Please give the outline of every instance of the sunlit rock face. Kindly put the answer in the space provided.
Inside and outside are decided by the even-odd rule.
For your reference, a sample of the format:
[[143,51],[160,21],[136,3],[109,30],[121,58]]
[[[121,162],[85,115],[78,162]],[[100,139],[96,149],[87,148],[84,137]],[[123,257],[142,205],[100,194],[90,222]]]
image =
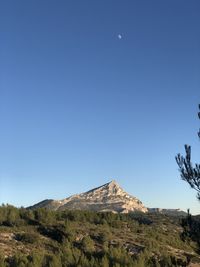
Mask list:
[[142,203],[141,201],[125,192],[118,184],[115,180],[112,181],[101,186],[88,191],[84,193],[74,195],[67,198],[59,201],[55,200],[45,200],[31,207],[32,208],[44,207],[55,210],[73,209],[84,210],[102,211],[107,211],[125,213],[136,211],[147,212],[148,210]]

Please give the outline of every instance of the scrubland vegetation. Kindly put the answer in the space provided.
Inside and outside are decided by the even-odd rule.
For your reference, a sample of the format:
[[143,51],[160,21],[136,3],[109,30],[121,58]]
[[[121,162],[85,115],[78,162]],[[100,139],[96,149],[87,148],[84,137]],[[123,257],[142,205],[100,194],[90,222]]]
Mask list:
[[8,205],[0,207],[0,267],[13,267],[17,266],[22,267],[64,267],[66,266],[73,267],[77,266],[82,267],[148,267],[188,266],[193,262],[200,262],[198,257],[199,237],[197,234],[200,225],[198,220],[194,221],[190,215],[185,219],[156,214],[124,214],[102,213],[87,211],[52,211],[45,209],[28,210],[23,208],[18,209],[11,206]]

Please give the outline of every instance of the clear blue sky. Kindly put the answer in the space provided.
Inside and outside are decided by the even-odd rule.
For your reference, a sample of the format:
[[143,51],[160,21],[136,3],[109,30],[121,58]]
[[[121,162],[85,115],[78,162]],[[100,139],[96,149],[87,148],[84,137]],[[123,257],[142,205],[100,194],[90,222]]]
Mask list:
[[[197,106],[200,100],[200,0],[189,1],[177,0],[160,1],[112,0],[71,0],[67,1],[37,0],[8,0],[0,2],[0,161],[0,202],[26,206],[47,198],[62,199],[72,194],[82,192],[115,178],[125,190],[142,200],[146,206],[154,207],[191,209],[192,213],[200,213],[200,204],[196,198],[196,193],[184,182],[180,180],[177,166],[174,157],[179,152],[184,152],[184,143],[192,144],[193,161],[200,161],[200,144],[197,137],[197,132],[200,125],[197,116]],[[123,35],[120,40],[118,34]]]

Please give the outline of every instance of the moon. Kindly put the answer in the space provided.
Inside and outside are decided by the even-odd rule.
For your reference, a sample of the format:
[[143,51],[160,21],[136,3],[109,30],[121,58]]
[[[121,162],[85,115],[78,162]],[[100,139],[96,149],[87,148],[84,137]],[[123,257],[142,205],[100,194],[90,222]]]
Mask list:
[[122,35],[120,34],[118,34],[118,39],[122,39]]

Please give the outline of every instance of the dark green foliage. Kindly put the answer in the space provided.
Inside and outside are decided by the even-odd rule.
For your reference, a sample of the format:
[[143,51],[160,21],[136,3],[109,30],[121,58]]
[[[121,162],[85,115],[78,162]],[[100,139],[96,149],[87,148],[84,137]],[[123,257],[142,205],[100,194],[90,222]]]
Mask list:
[[63,228],[65,228],[61,226],[63,225],[53,226],[44,226],[42,225],[38,227],[38,231],[39,233],[52,239],[55,240],[60,243],[64,242],[65,238],[67,238],[67,232],[66,234]]
[[82,250],[86,253],[90,253],[94,252],[95,248],[94,245],[95,247],[94,241],[89,237],[91,236],[87,236],[83,237],[83,238],[81,242],[81,244]]
[[0,209],[0,224],[7,226],[14,226],[20,224],[22,224],[22,221],[20,219],[20,215],[18,209],[10,205],[3,205]]
[[190,241],[191,239],[196,242],[197,242],[200,248],[200,217],[198,216],[192,216],[188,210],[188,215],[187,217],[182,219],[182,225],[184,230],[182,234],[182,237],[184,241]]
[[55,222],[56,220],[56,218],[55,213],[50,210],[42,208],[34,210],[34,216],[35,220],[39,221],[40,223],[51,224]]
[[[200,201],[200,164],[195,164],[195,166],[194,167],[191,161],[191,148],[189,145],[185,145],[185,153],[186,153],[185,157],[179,154],[176,156],[176,160],[179,167],[180,175],[181,173],[181,178],[188,183],[191,187],[192,188],[197,191],[197,197]],[[199,139],[200,137],[200,129],[198,133]],[[198,114],[199,120],[200,118],[200,111]],[[199,111],[200,109],[200,104],[199,106]]]
[[108,229],[110,228],[105,227],[107,228],[102,228],[101,230],[103,231],[99,233],[99,241],[103,244],[104,244],[110,240],[111,240],[112,236],[112,234],[110,230]]
[[15,239],[16,237],[16,240],[26,243],[32,243],[30,244],[38,243],[39,241],[39,235],[36,233],[34,232],[30,233],[32,232],[28,232],[26,233],[16,234]]
[[[192,250],[188,243],[181,240],[177,229],[180,228],[179,220],[171,217],[156,214],[122,214],[100,213],[89,211],[53,211],[42,209],[35,210],[17,209],[8,205],[0,207],[0,239],[2,234],[7,233],[11,240],[6,244],[12,248],[9,256],[5,258],[3,253],[0,257],[0,267],[13,267],[17,266],[22,267],[75,267],[77,266],[84,267],[148,267],[186,266],[189,260],[185,257],[178,259],[167,250],[169,246],[175,249],[186,250]],[[195,236],[194,229],[188,236],[186,242]],[[196,229],[197,225],[189,223],[192,228]],[[3,252],[0,246],[0,253]],[[183,229],[187,228],[183,225]]]
[[153,221],[145,214],[141,212],[141,213],[139,212],[135,212],[137,213],[131,213],[129,216],[140,224],[144,224],[148,225],[152,224]]
[[[191,187],[192,188],[197,191],[197,197],[200,202],[200,164],[195,163],[194,167],[191,161],[191,148],[189,145],[185,145],[185,153],[186,153],[185,157],[179,154],[176,156],[176,160],[179,167],[180,175],[181,173],[181,178],[188,183]],[[187,241],[191,239],[198,243],[198,244],[200,248],[200,221],[190,215],[188,210],[188,217],[182,220],[182,225],[184,229],[183,233],[182,234],[182,238]],[[199,106],[199,109],[198,116],[200,120],[200,104]],[[198,136],[200,139],[200,128],[198,132]]]

